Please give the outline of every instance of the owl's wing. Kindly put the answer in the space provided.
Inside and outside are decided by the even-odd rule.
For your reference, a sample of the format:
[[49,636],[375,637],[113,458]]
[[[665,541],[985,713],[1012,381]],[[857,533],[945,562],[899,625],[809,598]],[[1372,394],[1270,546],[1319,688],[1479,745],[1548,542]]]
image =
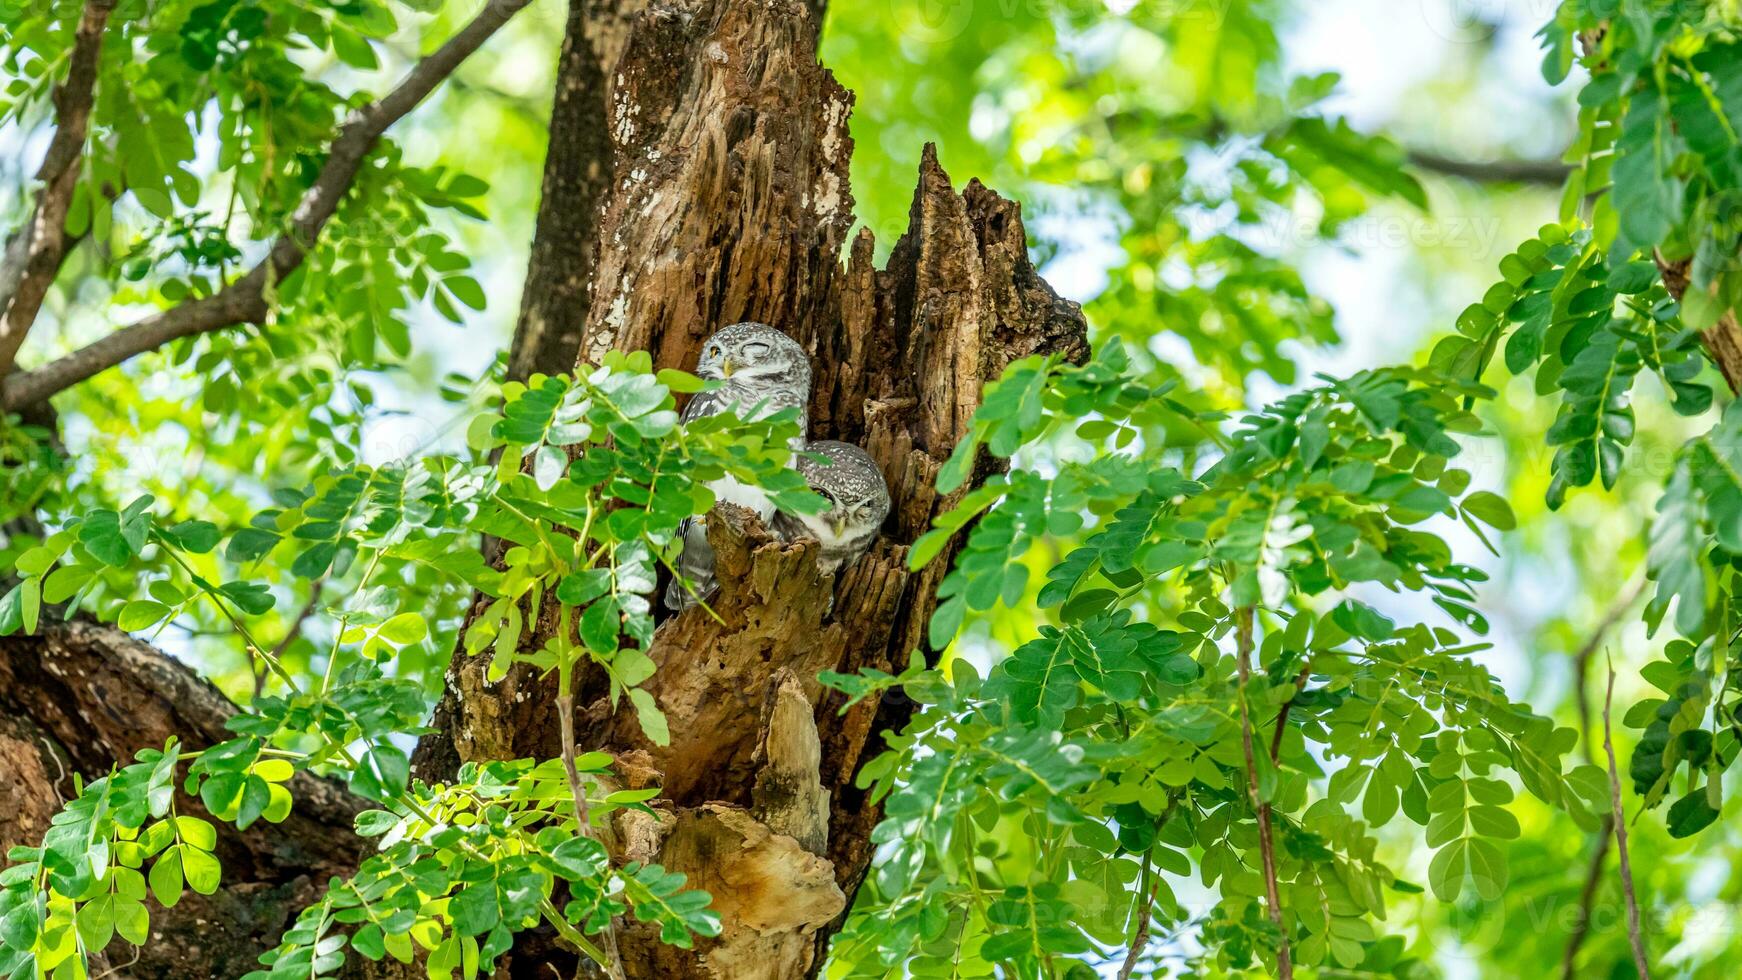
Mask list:
[[689,401],[681,415],[683,422],[723,413],[729,409],[733,401],[726,389],[722,388],[717,390],[697,392]]
[[[669,582],[664,601],[668,609],[680,611],[696,603],[698,596],[705,600],[713,593],[716,584],[714,574],[714,553],[706,538],[706,522],[704,518],[692,517],[681,521],[677,532],[684,546],[675,564],[676,577]],[[681,579],[688,579],[692,588],[686,589]]]

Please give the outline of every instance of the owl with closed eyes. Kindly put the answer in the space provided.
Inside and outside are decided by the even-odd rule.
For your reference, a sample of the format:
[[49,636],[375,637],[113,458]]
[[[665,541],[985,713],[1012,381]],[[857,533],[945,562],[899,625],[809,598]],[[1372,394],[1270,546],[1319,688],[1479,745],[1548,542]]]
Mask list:
[[796,466],[812,491],[823,497],[829,507],[820,514],[793,515],[776,513],[771,527],[787,541],[811,537],[822,545],[818,568],[830,574],[858,559],[871,546],[891,508],[891,496],[883,475],[871,456],[858,446],[836,441],[820,440],[807,443]]
[[[794,450],[803,445],[803,434],[808,431],[808,410],[812,381],[811,359],[796,341],[769,325],[745,321],[721,329],[705,340],[695,373],[702,378],[722,382],[718,388],[694,395],[681,416],[686,421],[731,411],[745,418],[761,418],[795,406],[799,408],[800,439],[794,442]],[[664,601],[669,609],[680,610],[709,595],[714,589],[714,556],[705,536],[705,518],[689,518],[678,529],[684,548],[676,566],[679,574],[668,587]],[[775,511],[765,492],[728,476],[708,484],[718,500],[746,507],[768,521]]]

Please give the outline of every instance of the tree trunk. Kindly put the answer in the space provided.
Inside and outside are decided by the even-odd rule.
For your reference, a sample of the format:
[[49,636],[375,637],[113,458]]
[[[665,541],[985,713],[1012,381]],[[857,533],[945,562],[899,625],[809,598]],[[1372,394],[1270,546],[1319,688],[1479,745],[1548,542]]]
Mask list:
[[[702,339],[724,324],[753,319],[784,329],[813,353],[817,382],[811,406],[811,435],[863,444],[882,465],[896,503],[881,543],[838,578],[819,574],[811,544],[783,545],[743,512],[721,510],[709,525],[721,587],[712,616],[695,608],[662,623],[650,653],[660,670],[648,684],[671,723],[671,745],[649,744],[630,715],[612,710],[602,676],[582,679],[575,729],[581,748],[612,751],[627,784],[663,788],[662,820],[624,814],[613,829],[621,858],[661,862],[713,893],[725,933],[689,952],[665,945],[638,923],[621,924],[624,965],[630,978],[746,980],[809,977],[866,871],[880,809],[852,784],[861,760],[878,752],[882,731],[903,725],[909,705],[866,701],[848,711],[815,681],[819,670],[897,669],[923,640],[948,557],[915,574],[905,570],[906,546],[959,497],[934,491],[936,471],[967,431],[983,385],[1015,359],[1036,353],[1086,354],[1082,315],[1035,275],[1017,207],[974,182],[958,195],[927,147],[908,227],[884,269],[876,269],[869,232],[854,237],[845,267],[840,261],[853,220],[849,178],[851,97],[816,60],[816,22],[804,1],[656,3],[632,20],[612,81],[606,122],[613,140],[614,176],[598,216],[597,268],[580,340],[580,364],[597,362],[608,350],[647,350],[659,367],[693,367]],[[558,754],[553,682],[522,668],[495,685],[484,679],[488,658],[459,656],[417,760],[420,776],[437,779],[465,761]],[[524,641],[542,645],[552,623]],[[509,972],[533,975],[523,958]]]
[[598,247],[598,211],[613,178],[612,145],[607,126],[608,80],[622,51],[629,24],[644,0],[572,0],[558,61],[540,203],[517,325],[509,355],[508,376],[522,381],[534,372],[557,374],[573,369],[590,304],[590,294]]
[[[966,431],[983,384],[1023,355],[1085,355],[1084,320],[1032,270],[1018,207],[972,181],[959,195],[927,147],[907,231],[879,270],[868,231],[853,239],[847,120],[853,99],[816,60],[818,0],[572,0],[540,215],[511,369],[521,374],[595,360],[611,349],[651,351],[660,366],[691,367],[705,335],[739,319],[767,321],[796,337],[816,359],[811,435],[863,444],[882,465],[896,503],[881,540],[862,561],[833,578],[817,572],[814,545],[777,543],[753,518],[724,510],[709,523],[722,585],[715,607],[723,624],[694,609],[662,624],[650,653],[661,668],[650,684],[672,724],[672,744],[655,747],[605,700],[602,677],[584,678],[575,725],[582,748],[613,751],[626,784],[663,786],[662,820],[625,815],[611,828],[620,857],[660,861],[714,894],[725,933],[689,952],[670,947],[632,921],[620,924],[625,969],[632,978],[739,980],[810,977],[866,871],[879,810],[852,782],[860,765],[910,713],[907,703],[866,701],[848,711],[815,681],[819,670],[897,669],[920,646],[950,554],[917,574],[905,570],[905,547],[957,498],[933,491],[936,471]],[[45,626],[42,636],[0,638],[0,780],[13,787],[0,817],[0,844],[36,843],[78,773],[95,774],[175,735],[195,749],[222,739],[231,704],[175,660],[109,627],[75,623]],[[225,890],[153,913],[153,941],[115,977],[230,977],[244,973],[333,875],[350,873],[365,847],[349,830],[361,802],[330,783],[299,776],[295,814],[283,825],[220,831]],[[481,660],[456,655],[433,727],[416,752],[419,775],[436,779],[465,760],[558,755],[553,686],[520,669],[490,686]],[[527,935],[495,975],[542,977],[575,961],[543,936]]]

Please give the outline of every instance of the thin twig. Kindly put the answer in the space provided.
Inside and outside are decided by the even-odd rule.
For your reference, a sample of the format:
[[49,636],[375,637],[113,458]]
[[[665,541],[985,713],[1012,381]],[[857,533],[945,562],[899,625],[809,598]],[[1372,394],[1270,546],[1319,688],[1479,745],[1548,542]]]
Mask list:
[[1236,609],[1236,630],[1238,677],[1238,689],[1242,734],[1242,744],[1247,772],[1247,786],[1250,802],[1256,812],[1269,918],[1279,931],[1278,964],[1278,980],[1292,980],[1293,974],[1288,937],[1283,922],[1270,817],[1271,806],[1260,799],[1253,741],[1253,733],[1247,703],[1247,689],[1251,671],[1250,663],[1253,650],[1253,609],[1249,605]]
[[[322,589],[325,580],[324,576],[312,582],[310,597],[295,617],[288,631],[270,653],[273,659],[282,661],[289,649],[301,635],[306,622],[314,613],[318,607]],[[263,666],[255,674],[254,699],[259,699],[263,691],[267,673]]]
[[16,355],[62,265],[71,240],[65,231],[70,205],[77,183],[88,130],[100,60],[104,31],[116,0],[87,0],[75,31],[66,81],[54,91],[56,130],[34,179],[41,184],[35,203],[23,226],[8,243],[0,265],[0,378],[11,373]]
[[1125,958],[1117,975],[1117,980],[1129,980],[1141,959],[1150,937],[1151,910],[1160,882],[1159,876],[1155,874],[1146,853],[1138,891],[1141,907],[1138,914],[1138,923]]
[[268,289],[298,268],[335,212],[380,135],[413,108],[530,0],[490,0],[470,23],[413,68],[384,98],[352,111],[338,131],[325,164],[290,216],[288,228],[276,239],[266,257],[242,277],[211,296],[182,303],[108,335],[41,368],[5,378],[1,403],[8,409],[39,401],[135,356],[184,337],[266,319]]
[[1613,818],[1606,814],[1601,818],[1598,832],[1595,836],[1595,846],[1581,893],[1578,908],[1578,917],[1572,928],[1562,960],[1562,980],[1575,980],[1575,961],[1590,930],[1591,914],[1597,891],[1600,885],[1612,837]]
[[[574,706],[572,691],[573,678],[571,668],[565,663],[559,667],[558,676],[560,689],[556,698],[562,759],[576,814],[578,834],[595,840],[590,823],[590,812],[578,770],[573,720]],[[625,975],[613,925],[608,920],[600,934],[604,957],[603,968],[610,980],[624,980]],[[565,617],[563,636],[567,640],[569,627]]]
[[[1129,980],[1140,961],[1151,936],[1151,910],[1163,882],[1158,871],[1152,868],[1153,844],[1145,856],[1139,890],[1141,905],[1138,924],[1130,944],[1127,955],[1117,976],[1118,980]],[[1183,798],[1183,790],[1179,793],[1170,795],[1167,804],[1155,823],[1157,834],[1166,825]]]
[[1588,761],[1593,765],[1597,764],[1594,742],[1591,737],[1591,717],[1588,693],[1589,662],[1609,632],[1635,604],[1643,593],[1647,580],[1640,575],[1605,613],[1581,647],[1573,654],[1574,672],[1574,694]]
[[1312,662],[1310,657],[1295,678],[1293,694],[1280,706],[1275,722],[1269,752],[1270,758],[1273,765],[1279,760],[1280,751],[1289,715],[1295,700],[1303,690],[1310,677]]
[[1482,183],[1520,184],[1560,188],[1572,170],[1570,165],[1558,159],[1507,159],[1480,161],[1451,157],[1423,150],[1414,150],[1409,153],[1410,162],[1421,169]]
[[1626,903],[1628,936],[1636,969],[1641,980],[1649,980],[1650,974],[1641,933],[1639,909],[1630,861],[1618,768],[1612,740],[1610,717],[1615,673],[1611,659],[1608,666],[1608,679],[1603,710],[1604,746],[1607,757],[1610,782],[1611,814],[1619,863],[1620,878]]
[[[1598,764],[1596,743],[1592,737],[1592,721],[1589,701],[1588,678],[1590,661],[1608,634],[1633,606],[1643,593],[1648,580],[1641,576],[1635,580],[1609,608],[1585,641],[1573,655],[1574,673],[1573,689],[1586,757],[1592,765]],[[1594,848],[1580,896],[1577,919],[1574,923],[1562,959],[1563,980],[1573,980],[1577,956],[1589,934],[1592,907],[1601,882],[1614,830],[1614,817],[1604,814],[1595,835]]]

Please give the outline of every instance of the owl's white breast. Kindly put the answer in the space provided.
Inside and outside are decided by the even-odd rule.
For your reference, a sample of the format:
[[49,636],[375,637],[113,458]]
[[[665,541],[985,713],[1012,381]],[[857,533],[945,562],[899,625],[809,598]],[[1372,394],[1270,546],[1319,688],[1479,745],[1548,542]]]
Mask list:
[[743,483],[729,475],[718,480],[710,482],[708,486],[715,494],[718,501],[734,504],[751,510],[765,521],[773,516],[775,508],[765,491],[760,487]]
[[807,535],[816,539],[826,548],[843,545],[848,539],[838,534],[822,514],[800,514],[794,516],[804,528]]

